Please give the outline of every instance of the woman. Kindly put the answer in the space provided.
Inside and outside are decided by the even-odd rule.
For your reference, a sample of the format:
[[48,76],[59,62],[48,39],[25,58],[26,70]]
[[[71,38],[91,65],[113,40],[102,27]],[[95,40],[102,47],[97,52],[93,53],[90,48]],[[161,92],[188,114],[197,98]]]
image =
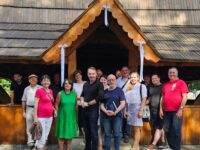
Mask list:
[[58,93],[55,106],[57,114],[56,127],[55,136],[58,138],[59,150],[64,150],[64,142],[66,142],[67,150],[70,150],[71,148],[72,139],[77,136],[77,116],[76,118],[77,113],[76,92],[72,90],[73,88],[73,83],[71,80],[67,79],[66,78],[63,84],[63,90]]
[[133,145],[132,146],[132,150],[138,150],[140,149],[139,146],[141,132],[140,129],[143,125],[142,117],[143,115],[143,111],[145,104],[145,103],[147,96],[147,91],[146,86],[140,83],[139,80],[139,74],[135,72],[133,72],[130,77],[130,83],[128,83],[127,90],[125,94],[126,96],[127,103],[126,116],[124,117],[128,117],[127,120],[128,124],[132,126],[132,130],[134,141]]
[[104,90],[108,89],[109,87],[107,81],[107,76],[106,75],[102,75],[100,78],[100,82],[103,84]]
[[[80,70],[76,70],[74,73],[73,77],[74,76],[73,90],[76,92],[77,96],[77,102],[79,106],[80,104],[80,98],[83,88],[83,84],[84,86],[85,81],[83,81],[82,76],[82,72]],[[78,108],[78,125],[79,129],[82,133],[84,138],[83,142],[80,143],[80,145],[85,145],[85,133],[83,128],[84,124],[83,113],[83,109],[80,105]]]
[[36,146],[38,149],[39,150],[43,150],[45,149],[45,145],[48,138],[49,133],[51,128],[53,117],[52,119],[54,109],[53,105],[54,101],[53,94],[52,90],[49,89],[50,83],[51,85],[50,77],[47,75],[43,75],[42,78],[41,83],[43,87],[39,89],[38,88],[35,95],[34,106],[34,123],[40,122],[42,127],[42,135],[40,139],[36,141]]
[[[99,133],[98,132],[99,136],[99,145],[100,149],[103,149],[104,145],[103,147],[104,143],[103,145],[103,136],[104,132],[102,120],[102,115],[103,115],[101,111],[100,112],[100,116],[98,120],[99,131],[98,129]],[[100,78],[100,82],[103,84],[104,90],[104,91],[109,88],[107,81],[107,76],[106,75],[102,75]]]

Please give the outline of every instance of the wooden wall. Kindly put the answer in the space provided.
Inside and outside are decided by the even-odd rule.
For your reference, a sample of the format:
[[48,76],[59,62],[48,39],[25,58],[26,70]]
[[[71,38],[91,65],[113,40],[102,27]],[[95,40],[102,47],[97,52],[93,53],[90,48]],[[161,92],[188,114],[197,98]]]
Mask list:
[[[25,120],[23,119],[22,114],[22,109],[20,105],[10,106],[4,105],[0,105],[0,119],[1,117],[0,126],[0,144],[24,144],[27,142],[26,141]],[[200,106],[187,106],[184,110],[184,117],[182,129],[182,138],[183,144],[185,144],[200,145]],[[147,123],[146,122],[142,130],[142,136],[141,143],[145,144],[149,144],[150,137],[151,137],[149,124]],[[54,132],[54,127],[55,123],[54,121],[53,127],[51,131],[51,133],[49,137],[49,143],[57,143],[57,140],[55,139]]]

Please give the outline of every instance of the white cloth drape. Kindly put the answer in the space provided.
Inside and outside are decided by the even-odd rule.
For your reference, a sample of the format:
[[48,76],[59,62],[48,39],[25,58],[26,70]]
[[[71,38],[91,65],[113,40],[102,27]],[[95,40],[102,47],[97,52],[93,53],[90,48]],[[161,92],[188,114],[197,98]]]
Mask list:
[[104,22],[105,26],[108,26],[109,25],[108,20],[108,12],[109,6],[107,5],[103,5],[104,11]]
[[138,42],[139,44],[140,58],[140,81],[141,83],[144,79],[143,80],[143,75],[144,61],[144,46],[142,46],[146,43],[144,41],[140,41]]
[[61,45],[59,45],[59,47],[61,50],[60,54],[61,52],[61,87],[64,81],[65,75],[65,48],[68,46],[65,44]]

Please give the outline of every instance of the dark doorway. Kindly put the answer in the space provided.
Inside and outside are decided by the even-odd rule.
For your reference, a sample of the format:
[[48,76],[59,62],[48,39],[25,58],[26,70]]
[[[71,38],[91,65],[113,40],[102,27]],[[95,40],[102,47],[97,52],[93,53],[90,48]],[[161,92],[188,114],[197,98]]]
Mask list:
[[82,70],[84,77],[86,77],[86,72],[88,67],[93,66],[97,68],[97,69],[101,69],[104,73],[105,74],[115,73],[116,70],[121,69],[122,66],[128,66],[128,57],[129,51],[122,44],[110,29],[102,25],[95,31],[92,35],[81,47],[77,49],[77,68],[81,70]]

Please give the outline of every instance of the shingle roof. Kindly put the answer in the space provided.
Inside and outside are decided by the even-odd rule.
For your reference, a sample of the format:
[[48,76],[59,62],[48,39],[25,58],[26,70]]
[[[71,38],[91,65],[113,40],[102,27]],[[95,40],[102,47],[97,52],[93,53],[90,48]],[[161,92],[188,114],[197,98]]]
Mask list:
[[[0,56],[40,56],[69,26],[88,6],[93,1],[91,0],[30,0],[26,1],[22,0],[0,0]],[[137,23],[141,30],[158,53],[162,59],[189,60],[200,61],[200,9],[199,0],[144,0],[140,1],[136,0],[119,0],[131,18]]]
[[68,25],[37,24],[29,24],[9,23],[0,23],[0,55],[1,57],[6,56],[27,56],[29,57],[34,56],[39,56],[44,52],[45,52],[48,47],[68,28]]
[[166,59],[186,60],[190,60],[199,61],[200,57],[200,27],[187,27],[181,26],[177,27],[159,27],[153,26],[155,27],[149,26],[141,26],[141,29],[160,55],[161,56]]

